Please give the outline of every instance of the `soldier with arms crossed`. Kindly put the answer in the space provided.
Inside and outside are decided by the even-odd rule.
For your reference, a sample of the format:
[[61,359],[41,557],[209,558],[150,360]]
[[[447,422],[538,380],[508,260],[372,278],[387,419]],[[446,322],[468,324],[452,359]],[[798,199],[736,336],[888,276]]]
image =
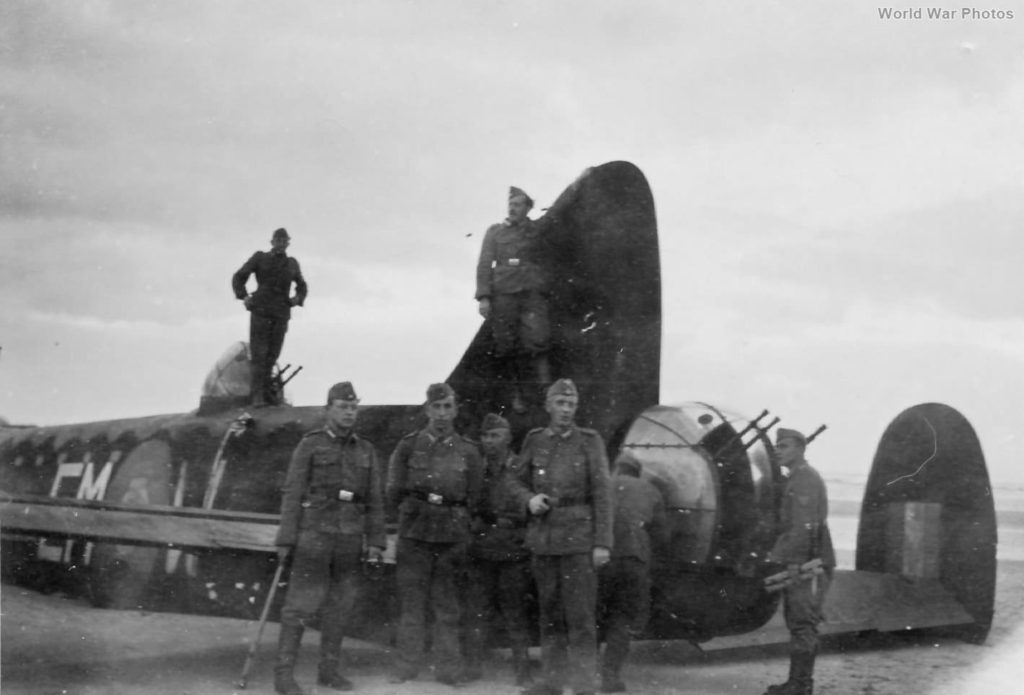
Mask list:
[[383,506],[383,472],[373,444],[354,433],[359,401],[350,382],[341,382],[329,388],[325,410],[326,426],[305,435],[293,453],[283,489],[281,524],[276,540],[280,562],[292,558],[290,578],[281,617],[280,637],[275,672],[275,691],[281,695],[302,695],[303,690],[296,684],[293,673],[305,626],[321,611],[321,634],[318,684],[338,690],[351,690],[353,686],[340,669],[341,645],[346,621],[356,603],[358,575],[365,542],[371,562],[381,560],[386,543]]

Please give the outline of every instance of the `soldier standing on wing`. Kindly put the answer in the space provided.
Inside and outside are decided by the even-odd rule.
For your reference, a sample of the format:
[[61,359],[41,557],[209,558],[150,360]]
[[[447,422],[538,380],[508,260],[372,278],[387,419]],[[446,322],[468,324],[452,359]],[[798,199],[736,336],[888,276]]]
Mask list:
[[[827,491],[821,476],[805,459],[806,437],[797,430],[778,428],[775,453],[779,466],[789,469],[790,473],[783,497],[780,519],[780,534],[769,555],[769,562],[787,566],[792,581],[784,592],[785,618],[790,634],[790,668],[788,680],[783,684],[769,686],[765,695],[812,695],[814,664],[819,642],[817,627],[822,619],[822,606],[836,561],[827,521],[828,508]],[[801,564],[819,557],[826,572],[812,580],[798,580]]]
[[351,690],[353,686],[340,669],[341,645],[346,621],[356,602],[359,569],[365,542],[371,562],[381,560],[386,543],[383,506],[383,471],[372,443],[354,433],[359,401],[350,381],[333,385],[327,393],[326,426],[305,435],[293,453],[283,489],[281,523],[276,540],[280,562],[293,558],[288,589],[281,615],[280,637],[275,672],[275,691],[281,695],[302,695],[303,691],[294,680],[294,669],[305,626],[322,610],[318,684],[338,690]]
[[[304,305],[308,289],[297,260],[285,253],[291,239],[283,227],[273,233],[270,252],[256,251],[232,277],[232,291],[250,313],[251,386],[250,396],[253,407],[278,403],[282,395],[273,388],[272,370],[280,355],[291,314],[291,307]],[[251,296],[246,290],[246,282],[252,273],[256,275],[257,289]],[[296,295],[290,296],[291,286],[294,282]]]
[[527,546],[533,554],[533,572],[538,591],[544,679],[523,692],[527,695],[560,695],[567,680],[576,695],[593,694],[596,666],[596,569],[609,562],[612,539],[612,512],[609,474],[604,442],[596,431],[575,426],[578,392],[571,379],[559,379],[547,390],[546,409],[550,416],[550,426],[532,430],[525,439],[511,483],[515,495],[531,514],[526,537]]
[[428,387],[425,409],[428,427],[403,437],[390,458],[386,495],[389,506],[398,509],[397,580],[401,609],[398,629],[396,663],[389,682],[400,683],[415,678],[423,665],[428,607],[433,611],[432,645],[438,682],[454,686],[462,678],[459,643],[460,603],[457,580],[463,570],[470,533],[470,520],[481,502],[482,465],[476,444],[456,433],[452,425],[457,414],[456,395],[448,384],[438,383]]
[[527,599],[533,594],[533,580],[529,564],[530,554],[525,545],[527,512],[511,493],[508,482],[514,460],[510,447],[511,436],[509,422],[499,415],[488,413],[481,424],[481,445],[484,455],[484,501],[474,522],[474,533],[470,548],[470,565],[468,573],[467,598],[466,681],[480,678],[480,663],[488,632],[488,620],[500,615],[511,644],[516,683],[522,686],[532,684],[528,652],[530,635],[527,614]]

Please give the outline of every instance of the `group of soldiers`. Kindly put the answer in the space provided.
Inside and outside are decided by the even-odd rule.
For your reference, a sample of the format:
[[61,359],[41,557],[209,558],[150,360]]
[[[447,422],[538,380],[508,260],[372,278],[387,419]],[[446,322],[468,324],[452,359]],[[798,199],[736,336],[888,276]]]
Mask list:
[[[424,411],[428,425],[399,441],[385,469],[372,443],[355,432],[359,400],[350,381],[333,385],[326,396],[325,426],[306,435],[293,453],[283,490],[281,524],[276,542],[280,561],[292,563],[275,667],[275,690],[282,695],[302,695],[293,673],[304,629],[319,616],[321,638],[317,683],[337,690],[352,690],[340,655],[346,619],[353,613],[362,561],[381,562],[386,548],[384,521],[387,508],[398,514],[396,567],[400,612],[391,684],[414,680],[425,669],[428,643],[436,681],[453,686],[479,678],[488,629],[498,615],[511,647],[515,680],[525,695],[559,695],[568,684],[577,695],[601,692],[625,692],[620,672],[629,650],[630,635],[642,627],[649,608],[651,555],[668,534],[662,495],[641,475],[642,465],[628,450],[619,454],[612,477],[601,435],[574,423],[580,396],[571,380],[561,378],[548,386],[544,403],[550,425],[528,432],[517,455],[512,452],[510,423],[498,413],[488,414],[481,424],[479,445],[454,431],[458,397],[447,383],[434,383],[427,390]],[[527,218],[534,201],[515,186],[509,190],[509,218],[487,230],[477,269],[478,309],[491,327],[502,393],[510,394],[509,410],[526,411],[527,385],[550,382],[548,305],[549,278],[543,262],[543,226]],[[791,471],[782,506],[780,535],[768,559],[786,568],[785,617],[792,636],[790,679],[769,689],[766,695],[811,695],[818,625],[834,557],[826,523],[827,495],[820,476],[803,458],[806,438],[794,429],[777,431],[779,464]],[[252,402],[256,407],[280,401],[271,373],[281,348],[292,306],[302,306],[308,290],[296,260],[287,256],[288,232],[276,230],[270,252],[257,252],[232,276],[233,291],[251,313]],[[543,673],[534,681],[528,655],[531,634],[528,606],[536,595]],[[801,564],[818,557],[826,570],[812,585],[801,580]],[[251,296],[244,285],[253,273],[260,287]],[[599,658],[599,624],[606,647]],[[561,199],[544,218],[557,216]]]
[[[626,691],[619,675],[640,616],[646,615],[652,538],[666,529],[661,494],[640,476],[641,465],[630,453],[621,454],[612,479],[601,435],[574,423],[579,396],[573,381],[561,378],[549,387],[545,404],[551,424],[528,433],[518,455],[513,454],[508,420],[492,412],[481,422],[479,445],[454,430],[458,406],[453,388],[441,382],[428,386],[424,408],[427,426],[400,439],[385,469],[372,444],[355,432],[359,401],[351,382],[336,383],[328,392],[324,427],[307,434],[294,451],[284,485],[280,528],[276,541],[281,562],[291,561],[291,575],[282,611],[274,689],[283,695],[304,693],[293,677],[304,628],[319,617],[321,636],[317,683],[338,690],[352,690],[341,656],[342,636],[357,599],[361,562],[379,562],[385,550],[385,510],[397,510],[396,580],[400,606],[394,662],[389,681],[396,684],[416,679],[426,667],[428,643],[436,681],[453,686],[480,678],[487,637],[494,623],[504,628],[511,648],[515,681],[530,695],[560,694],[567,684],[577,693],[594,693],[598,663],[598,590],[600,585],[606,646],[600,667],[602,692]],[[531,640],[529,601],[536,595],[544,672],[534,681],[528,651]]]

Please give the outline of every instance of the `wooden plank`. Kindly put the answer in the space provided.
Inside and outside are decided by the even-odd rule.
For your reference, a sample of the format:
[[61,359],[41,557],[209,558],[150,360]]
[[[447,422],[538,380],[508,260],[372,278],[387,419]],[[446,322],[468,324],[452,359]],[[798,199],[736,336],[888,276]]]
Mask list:
[[154,545],[183,548],[232,549],[272,551],[279,521],[278,515],[230,512],[159,506],[144,506],[85,504],[78,500],[14,500],[0,505],[0,526],[5,534],[30,532],[34,535],[40,535]]

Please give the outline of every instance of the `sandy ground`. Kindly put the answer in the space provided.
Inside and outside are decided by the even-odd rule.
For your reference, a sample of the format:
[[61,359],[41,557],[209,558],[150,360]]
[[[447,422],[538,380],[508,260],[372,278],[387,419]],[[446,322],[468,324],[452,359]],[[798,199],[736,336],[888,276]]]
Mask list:
[[[272,693],[271,667],[278,626],[268,625],[245,691],[235,687],[256,627],[254,622],[193,616],[93,609],[81,600],[37,593],[20,587],[2,587],[2,668],[0,686],[4,695],[39,694],[225,695],[231,693]],[[888,637],[833,640],[818,659],[817,693],[880,695],[915,693],[948,695],[984,692],[988,695],[1019,692],[1024,672],[1024,562],[1000,562],[995,623],[986,645],[970,645],[950,638]],[[738,649],[704,655],[685,643],[647,642],[638,645],[624,675],[632,693],[758,694],[785,675],[788,663],[784,647]],[[385,682],[390,656],[383,646],[347,641],[351,676],[360,693],[450,693],[452,689],[425,678],[398,686]],[[489,664],[483,681],[458,688],[468,695],[499,695],[519,692],[511,683],[507,651],[497,651]],[[335,692],[314,687],[317,633],[310,633],[305,640],[297,679],[312,693]]]

